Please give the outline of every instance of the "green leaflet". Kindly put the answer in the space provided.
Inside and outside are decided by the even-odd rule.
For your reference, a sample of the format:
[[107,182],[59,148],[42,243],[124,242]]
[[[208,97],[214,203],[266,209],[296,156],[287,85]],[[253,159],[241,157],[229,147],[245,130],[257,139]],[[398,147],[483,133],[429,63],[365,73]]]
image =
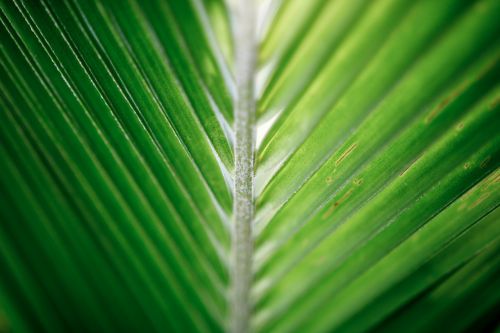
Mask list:
[[[222,332],[396,332],[481,331],[496,323],[499,302],[500,196],[500,65],[498,0],[419,0],[410,2],[393,0],[212,0],[160,1],[2,0],[0,7],[0,332]],[[248,10],[238,17],[241,8],[254,9],[259,16],[253,24]],[[255,30],[257,48],[250,42]]]
[[[413,323],[412,316],[421,315],[425,306],[428,310],[424,320],[420,319],[418,324],[412,327],[413,331],[434,330],[443,329],[443,319],[450,315],[457,319],[445,327],[458,331],[471,326],[486,311],[497,303],[499,298],[498,290],[489,290],[491,285],[497,280],[499,267],[498,258],[498,240],[496,243],[489,245],[476,256],[460,268],[457,272],[445,277],[446,280],[433,286],[428,293],[424,293],[423,297],[401,309],[401,313],[396,313],[394,317],[379,325],[380,330],[399,331],[403,322],[411,320]],[[498,209],[484,218],[493,221],[498,218]],[[490,314],[494,316],[494,309]]]

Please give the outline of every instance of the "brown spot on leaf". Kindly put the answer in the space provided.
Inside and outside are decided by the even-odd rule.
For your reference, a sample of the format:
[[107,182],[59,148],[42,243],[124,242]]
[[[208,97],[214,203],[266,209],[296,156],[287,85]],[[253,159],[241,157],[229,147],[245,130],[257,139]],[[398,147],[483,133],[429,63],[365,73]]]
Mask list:
[[357,186],[359,186],[363,183],[363,179],[361,178],[357,178],[353,180],[353,184]]
[[473,209],[489,197],[490,193],[484,193],[475,201],[469,206],[469,210]]
[[357,143],[354,143],[346,149],[336,161],[335,164],[337,166],[348,156],[356,149],[357,145]]
[[486,168],[486,167],[489,163],[491,159],[491,156],[489,156],[483,160],[480,165],[481,170],[482,169]]
[[439,103],[428,115],[425,119],[425,123],[429,123],[436,117],[438,113],[444,109],[450,102],[452,97],[451,96],[447,96],[444,100]]
[[325,219],[329,217],[332,214],[336,207],[337,207],[342,203],[352,194],[353,190],[354,189],[349,189],[341,198],[334,202],[332,206],[323,214],[322,218]]

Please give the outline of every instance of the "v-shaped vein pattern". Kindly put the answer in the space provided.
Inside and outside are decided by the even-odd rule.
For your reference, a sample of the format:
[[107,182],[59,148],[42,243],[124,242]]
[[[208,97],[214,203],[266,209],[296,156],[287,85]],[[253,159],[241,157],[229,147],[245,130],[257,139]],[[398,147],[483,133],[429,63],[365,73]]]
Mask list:
[[[2,0],[0,15],[0,331],[45,332],[215,332],[224,330],[266,332],[426,332],[443,331],[488,330],[498,317],[500,265],[500,132],[500,0],[371,0],[257,0],[260,43],[257,50],[233,33],[243,24],[233,11],[243,0],[127,1],[107,0]],[[255,157],[255,169],[243,174],[238,166],[238,143],[243,134],[233,110],[250,110],[256,107],[257,132],[263,141],[246,155]],[[242,210],[235,185],[245,175],[256,192],[250,207],[251,251],[232,233]],[[257,68],[248,74],[250,108],[237,104],[242,73],[234,59],[257,56]],[[238,282],[249,294],[235,303],[231,293]],[[241,257],[253,266],[235,275]]]
[[[33,278],[25,284],[12,275],[7,276],[2,293],[33,316],[33,328],[49,331],[108,331],[114,328],[123,331],[182,330],[213,331],[222,328],[226,310],[227,260],[229,245],[228,220],[231,208],[232,139],[228,124],[232,118],[232,79],[225,60],[211,39],[209,28],[202,24],[203,4],[182,2],[148,2],[145,7],[136,3],[71,1],[2,2],[2,121],[2,211],[11,215],[2,226],[5,242],[19,258],[4,265],[9,272],[32,270],[25,278]],[[32,283],[40,296],[25,289]],[[42,269],[44,262],[57,266]],[[50,310],[56,317],[44,315]]]
[[[423,263],[429,260],[424,253],[426,246],[405,247],[413,237],[420,237],[422,226],[434,226],[451,239],[455,235],[436,224],[451,208],[444,209],[476,183],[498,168],[499,138],[498,82],[499,72],[498,23],[493,13],[500,8],[498,1],[418,1],[411,4],[394,1],[313,1],[306,7],[298,1],[284,2],[277,12],[262,49],[262,79],[266,80],[259,103],[262,122],[274,121],[257,152],[257,197],[255,277],[254,290],[255,307],[254,328],[260,331],[321,331],[360,332],[369,330],[391,313],[382,293],[391,296],[395,287],[378,278],[389,277],[382,268],[385,262],[403,275],[407,264],[404,259],[391,259],[396,250]],[[499,198],[494,189],[486,190],[480,202],[490,200],[487,208],[469,204],[482,213],[462,212],[447,218],[460,228],[464,228],[496,208]],[[491,242],[498,238],[498,226],[496,230]]]

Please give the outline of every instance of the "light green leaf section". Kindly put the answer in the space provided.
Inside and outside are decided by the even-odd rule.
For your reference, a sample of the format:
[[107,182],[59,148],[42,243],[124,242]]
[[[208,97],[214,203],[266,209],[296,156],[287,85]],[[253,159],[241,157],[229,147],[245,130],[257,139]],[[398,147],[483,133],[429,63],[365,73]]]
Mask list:
[[[0,0],[0,332],[349,332],[440,332],[489,331],[498,323],[500,263],[500,0],[372,0],[184,0],[108,0]],[[258,12],[257,27],[234,14],[246,5]],[[234,33],[243,28],[258,32],[258,47]],[[247,59],[258,67],[247,71],[239,70]],[[245,226],[244,238],[235,233],[235,225]],[[257,143],[251,126],[257,121]],[[234,287],[245,297],[233,296]]]

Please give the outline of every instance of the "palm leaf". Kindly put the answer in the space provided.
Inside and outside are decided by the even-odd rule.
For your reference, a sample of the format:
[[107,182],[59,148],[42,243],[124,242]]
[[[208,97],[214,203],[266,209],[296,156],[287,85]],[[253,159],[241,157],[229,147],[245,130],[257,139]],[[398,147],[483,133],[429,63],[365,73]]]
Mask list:
[[26,332],[37,331],[140,331],[373,332],[490,330],[495,324],[499,304],[500,188],[500,127],[499,0],[352,1],[348,0],[230,1],[214,0],[160,1],[3,0],[1,4],[0,220],[0,331]]

